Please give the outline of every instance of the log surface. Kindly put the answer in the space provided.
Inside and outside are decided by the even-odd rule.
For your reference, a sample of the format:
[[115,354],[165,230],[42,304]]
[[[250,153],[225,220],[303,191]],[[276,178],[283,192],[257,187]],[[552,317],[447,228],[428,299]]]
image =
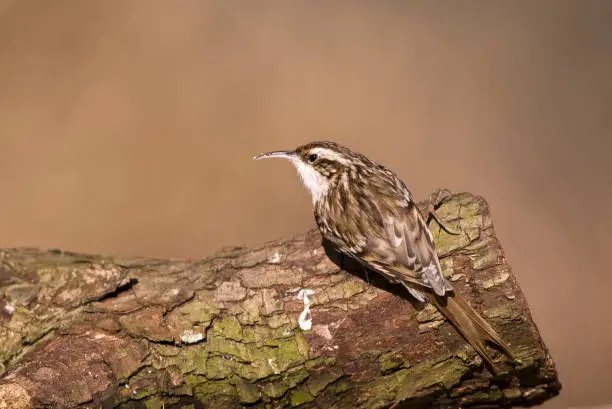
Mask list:
[[[404,290],[370,273],[368,286],[356,267],[342,264],[332,253],[327,254],[316,230],[289,240],[270,242],[258,249],[227,248],[203,260],[126,259],[29,248],[0,250],[0,408],[250,408],[385,408],[399,402],[397,407],[530,406],[555,396],[560,389],[554,364],[539,334],[494,231],[487,203],[482,198],[466,193],[455,195],[438,210],[443,219],[462,234],[453,237],[431,224],[443,270],[460,293],[500,332],[521,362],[516,368],[506,364],[507,374],[494,380],[473,350],[456,331],[432,306],[416,306]],[[311,290],[310,301],[312,328],[304,330],[297,324],[305,302],[297,297],[300,290]]]

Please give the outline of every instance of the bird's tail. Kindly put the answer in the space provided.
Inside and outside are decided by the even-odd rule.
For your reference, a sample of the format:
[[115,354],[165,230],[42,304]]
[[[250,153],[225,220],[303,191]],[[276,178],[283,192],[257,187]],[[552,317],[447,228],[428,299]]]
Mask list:
[[429,299],[438,309],[458,330],[462,335],[485,361],[494,375],[500,373],[497,366],[487,351],[485,344],[488,342],[505,354],[514,362],[515,359],[508,346],[494,329],[468,304],[466,300],[455,291],[454,294],[449,294],[444,297],[433,296]]

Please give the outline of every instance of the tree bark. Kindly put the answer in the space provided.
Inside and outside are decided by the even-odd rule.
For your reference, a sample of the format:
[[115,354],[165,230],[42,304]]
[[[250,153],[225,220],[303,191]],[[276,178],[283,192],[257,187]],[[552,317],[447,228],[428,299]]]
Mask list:
[[[437,210],[441,217],[461,235],[449,235],[432,222],[431,227],[444,270],[456,289],[501,333],[521,362],[517,367],[506,364],[507,374],[494,379],[457,331],[432,307],[415,305],[405,291],[370,272],[368,285],[361,270],[321,246],[320,235],[315,230],[289,240],[268,243],[258,249],[227,248],[203,260],[122,259],[49,250],[19,248],[0,251],[0,408],[238,408],[246,406],[261,408],[383,408],[398,403],[397,407],[519,406],[539,403],[556,395],[560,389],[555,366],[541,338],[494,231],[488,206],[483,199],[466,193],[455,195]],[[297,321],[306,306],[297,293],[309,289],[312,329],[302,329]]]

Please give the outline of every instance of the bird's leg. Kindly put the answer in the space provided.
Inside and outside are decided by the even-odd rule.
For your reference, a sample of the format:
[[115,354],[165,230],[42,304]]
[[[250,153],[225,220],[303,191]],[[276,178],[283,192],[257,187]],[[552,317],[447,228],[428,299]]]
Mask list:
[[429,197],[427,208],[425,212],[426,222],[428,226],[432,218],[435,219],[439,226],[448,233],[452,235],[458,235],[461,233],[459,231],[449,228],[442,220],[437,213],[436,209],[437,210],[443,202],[452,196],[452,193],[447,189],[439,189]]

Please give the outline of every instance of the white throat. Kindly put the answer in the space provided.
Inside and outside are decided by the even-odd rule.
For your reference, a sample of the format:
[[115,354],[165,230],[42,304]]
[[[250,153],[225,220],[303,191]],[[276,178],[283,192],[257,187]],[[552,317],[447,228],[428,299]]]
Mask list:
[[313,204],[316,204],[327,192],[329,185],[329,181],[312,167],[307,165],[299,159],[295,158],[290,160],[296,168],[302,182],[311,194]]

